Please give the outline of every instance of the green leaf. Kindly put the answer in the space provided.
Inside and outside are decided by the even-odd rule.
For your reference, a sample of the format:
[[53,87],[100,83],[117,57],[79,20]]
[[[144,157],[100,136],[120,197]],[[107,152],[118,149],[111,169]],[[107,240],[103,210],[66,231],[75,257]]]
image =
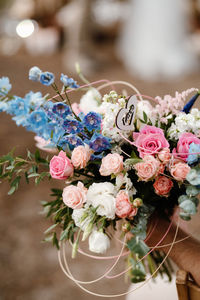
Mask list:
[[15,186],[12,186],[8,192],[8,195],[11,195],[15,192],[16,188]]
[[55,231],[53,234],[53,241],[52,239],[53,244],[53,246],[54,244],[59,251],[59,244],[56,233]]
[[45,234],[47,234],[59,224],[57,223],[55,224],[54,224],[47,229],[44,233]]
[[182,208],[185,213],[192,215],[196,214],[197,210],[195,204],[190,200],[186,200],[182,202],[181,202],[180,206],[179,204],[180,208]]
[[33,174],[30,174],[29,173],[28,178],[37,177],[40,175],[37,173],[31,173]]
[[42,172],[39,176],[39,177],[35,179],[35,183],[38,185],[40,182],[41,181],[46,177],[44,176],[48,176],[49,174],[49,172]]
[[132,275],[131,280],[133,283],[137,283],[145,280],[146,276],[146,274],[144,266],[143,266],[142,262],[137,262],[132,258],[131,257],[130,262],[132,266],[131,275]]
[[189,196],[197,196],[200,192],[200,191],[197,187],[190,185],[191,186],[187,186],[186,190],[186,194]]
[[126,159],[125,161],[125,165],[131,166],[137,163],[142,161],[142,159],[136,158],[129,158],[131,159]]
[[147,123],[148,119],[147,115],[143,110],[143,118],[145,123]]
[[128,241],[127,245],[130,251],[136,254],[138,254],[139,258],[141,258],[149,252],[149,248],[148,247],[144,242],[144,241],[137,237],[133,237],[132,239]]

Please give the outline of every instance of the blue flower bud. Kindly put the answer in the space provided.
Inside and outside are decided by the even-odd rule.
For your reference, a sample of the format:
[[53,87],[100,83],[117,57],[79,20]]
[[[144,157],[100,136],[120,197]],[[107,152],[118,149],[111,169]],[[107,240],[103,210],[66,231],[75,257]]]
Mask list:
[[44,85],[49,86],[54,83],[54,78],[55,78],[53,73],[49,72],[42,72],[40,76],[40,82]]

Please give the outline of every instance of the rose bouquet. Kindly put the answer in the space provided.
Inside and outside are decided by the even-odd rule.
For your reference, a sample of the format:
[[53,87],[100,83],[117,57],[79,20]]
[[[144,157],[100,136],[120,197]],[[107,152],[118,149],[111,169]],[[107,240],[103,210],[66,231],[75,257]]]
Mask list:
[[[174,97],[168,96],[154,98],[142,96],[136,88],[128,83],[119,81],[111,82],[101,80],[93,83],[86,83],[80,86],[71,78],[63,74],[59,77],[63,85],[62,90],[58,90],[53,73],[43,72],[36,66],[29,70],[29,79],[53,87],[57,95],[51,98],[47,95],[43,97],[41,93],[30,92],[23,97],[14,96],[10,94],[11,85],[7,77],[0,78],[0,111],[10,114],[16,123],[35,133],[36,146],[44,152],[48,152],[48,156],[41,155],[39,149],[33,154],[28,150],[26,158],[15,156],[13,151],[0,158],[0,178],[9,180],[10,186],[9,195],[16,191],[23,176],[27,182],[34,177],[36,185],[45,178],[63,181],[63,189],[52,189],[52,201],[42,203],[45,212],[53,221],[53,225],[46,230],[46,240],[51,240],[58,249],[69,241],[72,247],[72,258],[77,252],[84,253],[79,244],[88,239],[89,250],[98,254],[104,254],[110,246],[110,239],[119,239],[113,232],[117,231],[123,239],[121,252],[117,259],[124,255],[124,247],[128,248],[128,268],[132,282],[145,281],[147,271],[153,276],[157,273],[166,273],[170,279],[171,269],[163,253],[156,250],[160,242],[150,250],[146,243],[157,223],[157,215],[170,219],[176,206],[180,208],[180,217],[187,221],[197,212],[198,200],[197,196],[200,190],[200,170],[199,166],[200,150],[200,111],[192,107],[200,92],[194,88],[181,93],[176,93]],[[59,250],[59,260],[66,275],[80,286],[81,282],[74,279],[65,260],[65,269],[62,263],[61,254]],[[132,97],[116,91],[116,85],[123,85],[132,90]],[[82,92],[80,103],[70,103],[70,95],[78,90]],[[101,91],[111,86],[111,90],[102,95]],[[85,79],[79,69],[80,78]],[[190,100],[188,98],[190,93],[194,94]],[[151,225],[147,226],[151,218]]]

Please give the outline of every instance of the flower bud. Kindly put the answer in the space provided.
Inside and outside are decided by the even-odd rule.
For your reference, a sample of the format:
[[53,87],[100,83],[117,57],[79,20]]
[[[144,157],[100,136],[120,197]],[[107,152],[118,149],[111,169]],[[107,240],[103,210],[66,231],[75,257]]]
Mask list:
[[138,207],[142,206],[143,202],[141,198],[135,198],[133,201],[133,205],[136,207]]

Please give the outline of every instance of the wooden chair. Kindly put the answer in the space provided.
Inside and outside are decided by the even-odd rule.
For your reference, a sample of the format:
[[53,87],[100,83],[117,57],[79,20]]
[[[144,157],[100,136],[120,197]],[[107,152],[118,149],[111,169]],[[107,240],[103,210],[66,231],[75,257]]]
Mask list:
[[200,287],[195,284],[190,278],[189,280],[189,275],[186,271],[180,270],[178,270],[176,276],[176,285],[177,289],[178,297],[179,300],[200,300]]

